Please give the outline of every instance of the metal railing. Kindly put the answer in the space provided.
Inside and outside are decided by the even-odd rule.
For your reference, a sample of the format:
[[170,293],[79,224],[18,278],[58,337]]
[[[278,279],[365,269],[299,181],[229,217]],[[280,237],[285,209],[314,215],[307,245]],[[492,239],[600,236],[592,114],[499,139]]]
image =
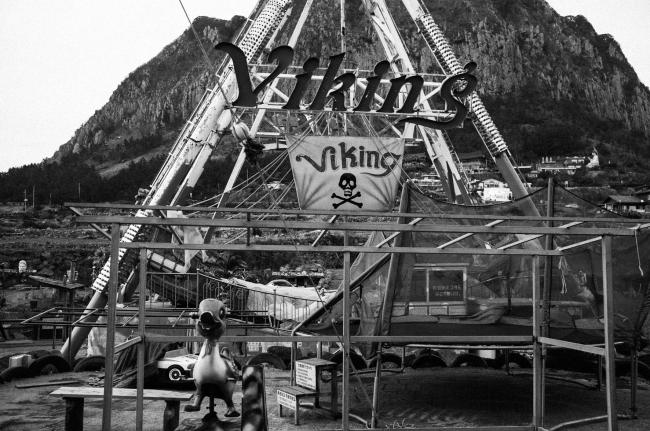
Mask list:
[[[307,299],[310,295],[300,294],[303,288],[307,294],[311,288],[296,287],[296,296],[286,292],[279,293],[271,286],[261,286],[257,288],[217,277],[203,272],[189,273],[148,273],[147,282],[147,289],[149,293],[149,303],[155,300],[170,301],[173,307],[197,307],[201,300],[208,298],[215,298],[221,300],[228,308],[230,317],[243,320],[250,323],[258,323],[269,322],[274,326],[278,326],[283,322],[289,321],[298,322],[302,321],[314,310],[323,305],[323,300],[316,294],[314,299]],[[271,293],[266,290],[274,289]]]

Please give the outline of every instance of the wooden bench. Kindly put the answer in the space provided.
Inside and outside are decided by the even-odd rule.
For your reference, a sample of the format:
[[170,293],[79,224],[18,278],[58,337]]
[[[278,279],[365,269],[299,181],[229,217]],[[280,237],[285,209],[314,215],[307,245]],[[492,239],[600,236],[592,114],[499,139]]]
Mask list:
[[299,426],[299,414],[300,400],[303,398],[308,398],[310,397],[315,398],[318,396],[318,392],[299,386],[288,386],[277,389],[277,397],[279,408],[279,416],[283,417],[283,406],[294,410],[294,424]]
[[[84,398],[103,398],[104,394],[104,387],[61,387],[50,394],[61,397],[66,401],[65,424],[65,431],[83,431]],[[164,400],[166,404],[163,416],[163,431],[172,431],[179,425],[179,419],[180,401],[187,401],[191,398],[192,393],[179,392],[175,391],[145,389],[143,395],[144,400]],[[126,388],[113,388],[113,398],[124,399],[133,399],[137,397],[137,390]]]

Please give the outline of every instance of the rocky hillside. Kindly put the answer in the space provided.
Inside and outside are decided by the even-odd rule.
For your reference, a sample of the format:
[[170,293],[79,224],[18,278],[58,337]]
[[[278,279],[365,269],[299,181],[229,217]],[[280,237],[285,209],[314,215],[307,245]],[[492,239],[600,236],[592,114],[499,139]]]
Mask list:
[[[603,155],[642,175],[650,156],[650,91],[641,83],[612,36],[597,34],[584,17],[561,17],[543,0],[426,0],[426,4],[462,61],[478,62],[479,91],[515,156],[522,161],[529,161],[541,155],[585,153],[596,145]],[[149,62],[136,70],[118,86],[106,105],[95,113],[53,157],[57,160],[68,153],[76,153],[102,173],[115,173],[120,162],[151,156],[167,149],[205,90],[213,83],[214,77],[207,67],[194,37],[189,29]],[[312,55],[324,58],[339,51],[338,28],[338,7],[334,8],[329,1],[317,0],[297,46],[297,63]],[[359,1],[347,0],[349,61],[368,69],[385,57]],[[437,71],[432,56],[400,2],[388,2],[418,70],[425,72]],[[217,41],[230,40],[244,21],[241,16],[225,21],[202,17],[193,23],[215,64],[218,59],[212,47]],[[454,141],[461,151],[482,148],[474,135],[467,129],[453,132]],[[286,43],[305,0],[298,0],[278,43]]]
[[[196,106],[206,89],[214,85],[214,73],[208,67],[197,42],[189,28],[176,40],[165,48],[154,58],[130,74],[116,89],[106,104],[75,132],[73,137],[55,153],[53,159],[58,161],[68,154],[81,154],[91,164],[97,167],[100,172],[115,173],[114,166],[122,162],[137,159],[142,155],[150,155],[162,152],[173,142],[180,128]],[[230,40],[244,21],[244,17],[235,17],[230,21],[201,17],[195,20],[194,25],[201,37],[201,41],[214,65],[217,61],[216,51],[210,48],[218,41]]]

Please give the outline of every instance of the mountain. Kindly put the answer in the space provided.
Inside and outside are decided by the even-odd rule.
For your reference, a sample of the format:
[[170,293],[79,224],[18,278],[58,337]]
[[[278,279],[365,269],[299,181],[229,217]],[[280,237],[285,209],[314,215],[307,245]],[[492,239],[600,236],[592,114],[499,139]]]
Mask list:
[[[115,165],[122,161],[135,159],[144,154],[150,155],[162,152],[173,142],[184,122],[190,115],[207,88],[215,83],[213,69],[208,67],[193,33],[189,28],[177,39],[165,48],[154,58],[130,74],[115,90],[107,103],[76,131],[71,139],[60,147],[52,158],[56,161],[69,154],[79,154],[102,173],[115,173]],[[230,40],[245,21],[243,17],[235,16],[231,21],[226,21],[203,17],[197,18],[193,24],[212,63],[217,62],[216,53],[211,47],[218,41]]]
[[[560,17],[544,0],[425,0],[426,5],[447,37],[461,62],[473,61],[477,63],[478,90],[515,157],[523,163],[545,155],[587,154],[595,146],[612,166],[624,166],[626,171],[615,174],[628,184],[650,180],[645,172],[650,160],[650,90],[641,83],[616,42],[610,35],[599,35],[583,16]],[[130,161],[152,158],[167,151],[206,88],[214,86],[214,67],[208,67],[193,33],[188,29],[151,61],[135,70],[119,85],[106,104],[75,132],[74,136],[55,153],[52,160],[56,161],[73,154],[104,176],[114,175]],[[311,55],[325,59],[341,50],[338,35],[339,10],[328,1],[316,0],[296,48],[295,62],[299,64]],[[368,70],[385,56],[359,1],[347,0],[346,7],[348,53],[345,61]],[[437,72],[432,55],[400,2],[388,2],[395,21],[412,56],[417,71]],[[193,22],[213,65],[220,59],[213,47],[217,42],[232,39],[245,20],[238,15],[229,21],[200,17]],[[482,145],[469,126],[450,133],[459,152],[481,149]],[[286,43],[305,1],[298,0],[277,43]]]

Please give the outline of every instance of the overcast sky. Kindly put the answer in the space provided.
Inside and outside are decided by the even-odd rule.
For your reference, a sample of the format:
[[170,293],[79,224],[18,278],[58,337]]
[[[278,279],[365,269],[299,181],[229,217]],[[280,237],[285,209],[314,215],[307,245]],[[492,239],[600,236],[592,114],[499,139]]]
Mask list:
[[[11,167],[42,161],[69,139],[77,128],[106,103],[118,84],[132,71],[153,57],[187,28],[188,23],[177,0],[0,0],[0,150],[0,173]],[[650,0],[548,0],[561,15],[584,14],[599,33],[611,33],[620,44],[625,54],[645,84],[650,84],[650,33],[648,29],[650,13]],[[202,15],[229,19],[233,14],[248,15],[256,0],[182,0],[191,18]],[[330,2],[336,7],[336,0],[316,0]]]

